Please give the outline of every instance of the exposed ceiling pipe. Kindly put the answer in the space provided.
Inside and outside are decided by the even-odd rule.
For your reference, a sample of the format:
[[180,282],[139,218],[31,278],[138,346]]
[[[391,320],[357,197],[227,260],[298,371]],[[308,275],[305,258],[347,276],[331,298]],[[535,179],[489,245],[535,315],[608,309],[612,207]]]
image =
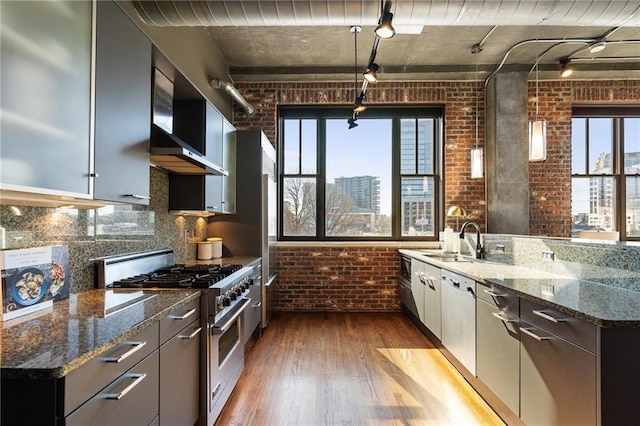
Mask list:
[[210,79],[210,84],[212,88],[224,90],[226,92],[236,101],[248,116],[252,116],[256,111],[255,107],[246,100],[231,83],[222,81],[216,78]]

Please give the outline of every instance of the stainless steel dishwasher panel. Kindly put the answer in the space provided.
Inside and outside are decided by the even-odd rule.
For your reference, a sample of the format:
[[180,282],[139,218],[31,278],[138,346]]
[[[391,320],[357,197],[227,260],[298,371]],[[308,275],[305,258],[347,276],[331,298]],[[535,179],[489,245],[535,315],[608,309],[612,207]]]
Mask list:
[[474,280],[443,269],[442,274],[442,343],[445,347],[471,374],[476,375],[476,286]]

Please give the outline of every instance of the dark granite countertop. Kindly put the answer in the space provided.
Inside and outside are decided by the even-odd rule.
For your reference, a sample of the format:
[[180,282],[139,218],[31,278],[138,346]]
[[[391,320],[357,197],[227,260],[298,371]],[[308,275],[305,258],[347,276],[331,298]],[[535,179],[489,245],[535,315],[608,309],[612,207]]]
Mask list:
[[3,379],[28,378],[33,379],[53,379],[61,377],[134,335],[149,325],[200,296],[200,290],[112,290],[96,289],[73,294],[68,299],[55,303],[53,307],[2,323],[2,347],[1,370]]
[[431,264],[471,278],[476,281],[513,291],[522,297],[548,306],[601,327],[640,327],[640,292],[560,275],[520,266],[487,260],[476,260],[463,256],[459,258],[463,261],[447,261],[437,256],[438,250],[417,250],[401,249],[400,252]]

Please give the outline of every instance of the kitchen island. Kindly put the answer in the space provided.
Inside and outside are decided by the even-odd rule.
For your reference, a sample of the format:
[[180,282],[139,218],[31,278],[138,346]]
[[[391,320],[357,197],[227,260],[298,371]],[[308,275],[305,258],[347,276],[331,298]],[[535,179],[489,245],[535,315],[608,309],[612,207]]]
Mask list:
[[[517,264],[491,259],[478,259],[468,256],[444,254],[437,250],[401,250],[400,255],[411,257],[411,291],[416,305],[407,308],[403,301],[403,309],[472,385],[508,424],[532,424],[561,425],[566,424],[599,425],[635,424],[640,422],[640,410],[634,408],[640,393],[640,363],[635,355],[640,352],[640,292],[632,290],[634,283],[617,279],[615,271],[606,271],[607,281],[597,282],[558,272],[568,265],[559,263],[555,270],[534,268],[529,264]],[[441,323],[426,320],[435,305],[441,312]],[[464,313],[458,309],[464,299]],[[571,268],[580,269],[576,264],[569,264]],[[621,277],[630,271],[620,270]],[[582,268],[589,271],[589,264]]]

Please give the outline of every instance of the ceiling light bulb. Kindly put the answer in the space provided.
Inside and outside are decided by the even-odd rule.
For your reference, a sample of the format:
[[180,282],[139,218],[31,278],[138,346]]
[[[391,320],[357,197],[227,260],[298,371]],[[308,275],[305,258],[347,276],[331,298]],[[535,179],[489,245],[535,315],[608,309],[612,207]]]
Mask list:
[[594,44],[590,46],[589,51],[591,53],[597,53],[605,49],[606,45],[606,43],[605,41],[601,41],[599,42]]
[[562,78],[568,77],[573,74],[573,70],[574,69],[569,66],[570,62],[570,60],[566,58],[560,60],[561,69],[560,70],[560,74]]
[[393,14],[388,11],[383,13],[380,23],[375,30],[377,36],[382,39],[387,39],[392,38],[395,34],[395,30],[392,25]]
[[355,105],[353,111],[356,113],[364,112],[367,108],[367,107],[364,103],[364,93],[361,93],[356,99]]
[[364,78],[371,83],[375,83],[378,81],[377,74],[379,67],[377,64],[373,63],[370,68],[369,67],[365,73],[363,73]]

